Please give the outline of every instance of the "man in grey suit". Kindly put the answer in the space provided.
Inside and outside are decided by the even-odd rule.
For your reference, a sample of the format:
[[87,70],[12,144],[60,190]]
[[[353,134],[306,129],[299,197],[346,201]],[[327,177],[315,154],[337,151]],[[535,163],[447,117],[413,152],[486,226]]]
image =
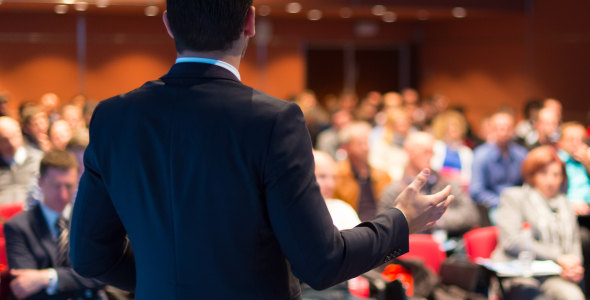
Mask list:
[[8,117],[0,117],[0,204],[17,201],[23,201],[26,199],[28,188],[32,181],[35,180],[38,173],[39,167],[43,152],[32,148],[24,146],[21,128],[17,121]]

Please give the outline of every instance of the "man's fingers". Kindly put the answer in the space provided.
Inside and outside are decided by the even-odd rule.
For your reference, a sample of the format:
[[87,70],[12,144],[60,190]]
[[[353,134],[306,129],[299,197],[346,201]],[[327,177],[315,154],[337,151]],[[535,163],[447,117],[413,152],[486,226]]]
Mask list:
[[427,182],[430,175],[430,170],[428,169],[424,169],[414,180],[410,185],[416,192],[420,191],[421,189],[426,183]]
[[440,204],[445,202],[448,198],[450,194],[451,190],[451,186],[450,185],[446,187],[441,191],[435,194],[428,196],[427,196],[429,201],[434,205],[438,206]]

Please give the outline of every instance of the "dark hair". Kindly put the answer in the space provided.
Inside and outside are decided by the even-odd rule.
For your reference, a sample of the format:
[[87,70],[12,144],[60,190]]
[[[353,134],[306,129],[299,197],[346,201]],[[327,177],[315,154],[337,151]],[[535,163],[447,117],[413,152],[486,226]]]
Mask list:
[[21,116],[23,123],[23,125],[29,125],[32,118],[39,114],[44,113],[42,109],[40,107],[33,105],[32,105],[25,107],[21,112]]
[[531,110],[536,109],[536,110],[540,110],[542,107],[543,106],[541,101],[537,99],[530,99],[525,105],[524,110],[524,114],[526,119],[530,119],[532,117],[531,114]]
[[76,169],[78,172],[78,162],[75,156],[69,152],[61,150],[53,149],[45,153],[41,161],[40,166],[40,177],[43,178],[47,173],[49,169],[56,169],[66,171],[72,169]]
[[230,49],[234,41],[238,40],[245,26],[247,13],[254,0],[167,0],[167,15],[171,30],[174,36],[177,52],[181,53],[186,50],[199,51],[199,52],[224,51]]

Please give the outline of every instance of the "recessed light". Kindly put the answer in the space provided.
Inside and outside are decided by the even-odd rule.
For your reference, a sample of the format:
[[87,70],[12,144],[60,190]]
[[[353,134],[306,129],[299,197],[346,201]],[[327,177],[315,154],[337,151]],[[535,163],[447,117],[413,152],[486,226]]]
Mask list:
[[307,15],[308,19],[314,21],[320,20],[322,17],[322,12],[320,10],[314,9],[315,10],[310,10]]
[[144,11],[145,15],[148,16],[154,16],[158,15],[159,11],[159,8],[156,6],[147,6]]
[[386,13],[386,9],[385,6],[381,5],[375,5],[372,9],[372,13],[377,16],[382,16]]
[[467,13],[466,9],[462,7],[457,7],[452,10],[452,12],[453,16],[457,18],[462,18],[466,17]]
[[296,2],[294,2],[287,4],[286,9],[286,11],[289,13],[298,13],[300,12],[302,8],[301,4],[300,4]]
[[397,16],[396,13],[389,11],[390,12],[386,12],[382,17],[382,20],[385,22],[391,23],[396,21],[397,20]]
[[268,16],[271,12],[271,8],[267,5],[263,5],[258,8],[259,15],[264,16]]
[[98,0],[96,4],[97,7],[101,8],[105,8],[109,6],[109,0]]
[[86,11],[88,8],[88,3],[86,2],[76,2],[74,6],[77,11]]
[[348,18],[352,17],[353,12],[351,8],[346,7],[341,9],[340,8],[339,14],[341,18]]
[[68,9],[68,7],[69,6],[61,4],[63,5],[56,5],[54,8],[55,13],[59,14],[63,14],[67,13]]

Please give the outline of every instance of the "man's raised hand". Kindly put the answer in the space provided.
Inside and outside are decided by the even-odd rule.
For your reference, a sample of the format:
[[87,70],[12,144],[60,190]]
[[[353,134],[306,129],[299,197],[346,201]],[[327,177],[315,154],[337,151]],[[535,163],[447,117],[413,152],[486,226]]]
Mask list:
[[410,234],[417,233],[432,227],[438,219],[440,219],[454,198],[454,196],[449,196],[451,189],[449,185],[439,193],[432,195],[421,195],[420,191],[428,180],[430,173],[429,169],[424,169],[415,179],[399,196],[396,200],[394,207],[400,210],[405,214],[408,224]]

